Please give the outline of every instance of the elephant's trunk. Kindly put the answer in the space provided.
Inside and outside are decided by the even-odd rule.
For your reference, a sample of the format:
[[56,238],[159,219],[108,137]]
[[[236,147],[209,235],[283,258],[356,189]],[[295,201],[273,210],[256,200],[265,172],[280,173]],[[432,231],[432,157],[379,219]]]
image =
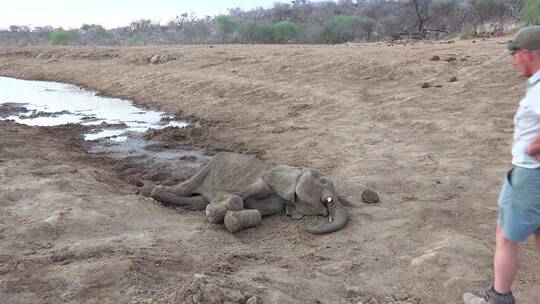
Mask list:
[[344,227],[347,223],[348,215],[346,210],[341,203],[336,197],[327,204],[327,208],[329,212],[329,222],[325,224],[307,228],[306,231],[312,234],[323,234],[333,232],[338,230]]

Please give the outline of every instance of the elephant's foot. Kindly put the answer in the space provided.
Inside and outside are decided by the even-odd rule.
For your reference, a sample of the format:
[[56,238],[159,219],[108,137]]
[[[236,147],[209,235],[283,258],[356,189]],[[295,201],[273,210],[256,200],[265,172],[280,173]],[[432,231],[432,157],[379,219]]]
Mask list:
[[229,232],[234,233],[247,228],[253,228],[257,226],[261,223],[261,215],[258,210],[250,209],[251,210],[232,211],[228,211],[225,216],[224,222],[226,227]]
[[239,196],[228,194],[221,194],[216,196],[208,206],[206,206],[206,213],[208,221],[215,224],[223,223],[227,211],[238,211],[243,209],[243,200]]

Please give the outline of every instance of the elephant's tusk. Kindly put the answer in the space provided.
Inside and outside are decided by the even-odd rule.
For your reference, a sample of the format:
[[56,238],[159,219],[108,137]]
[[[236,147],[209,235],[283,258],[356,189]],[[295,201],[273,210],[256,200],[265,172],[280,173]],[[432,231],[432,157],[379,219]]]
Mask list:
[[331,215],[329,215],[328,218],[329,218],[329,222],[333,222],[333,219]]

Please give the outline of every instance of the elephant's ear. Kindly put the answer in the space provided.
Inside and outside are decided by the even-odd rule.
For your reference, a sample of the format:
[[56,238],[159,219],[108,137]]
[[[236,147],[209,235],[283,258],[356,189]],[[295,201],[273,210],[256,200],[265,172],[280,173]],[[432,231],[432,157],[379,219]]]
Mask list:
[[263,181],[267,183],[277,195],[285,200],[290,202],[294,202],[295,194],[295,189],[298,181],[301,174],[301,169],[289,166],[283,165],[279,165],[264,173],[262,177]]

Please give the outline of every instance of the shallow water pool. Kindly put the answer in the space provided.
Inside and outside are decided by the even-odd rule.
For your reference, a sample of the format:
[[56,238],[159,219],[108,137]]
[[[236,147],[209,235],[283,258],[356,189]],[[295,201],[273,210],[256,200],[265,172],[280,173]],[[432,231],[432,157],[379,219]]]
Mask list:
[[[136,107],[133,102],[121,99],[98,96],[96,92],[90,91],[74,85],[55,82],[22,80],[8,77],[0,77],[0,107],[8,105],[19,109],[19,111],[5,112],[0,116],[1,120],[13,120],[18,123],[34,126],[51,126],[72,123],[79,123],[83,125],[97,126],[84,136],[85,140],[94,140],[106,138],[116,141],[123,141],[127,139],[127,134],[134,132],[144,132],[150,128],[157,129],[173,126],[182,127],[187,126],[186,122],[172,120],[170,116],[162,112]],[[109,128],[106,124],[114,124],[114,128]]]

